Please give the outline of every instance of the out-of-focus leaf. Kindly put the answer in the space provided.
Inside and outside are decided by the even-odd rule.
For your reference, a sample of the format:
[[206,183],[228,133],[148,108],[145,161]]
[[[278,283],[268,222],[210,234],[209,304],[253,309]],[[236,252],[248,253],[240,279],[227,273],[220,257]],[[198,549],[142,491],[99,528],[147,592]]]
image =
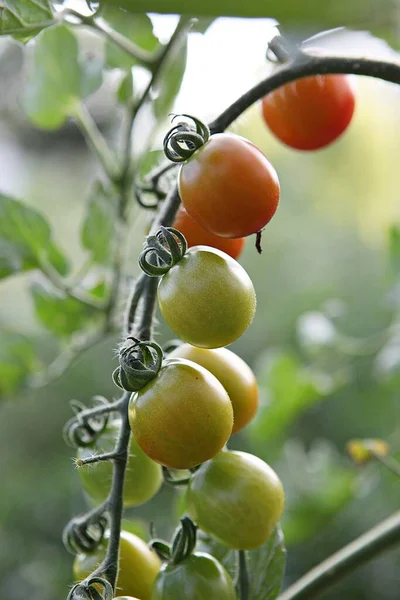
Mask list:
[[35,349],[31,341],[22,335],[15,332],[0,330],[0,395],[9,395],[13,393],[26,382],[27,377],[38,367],[38,361],[35,354]]
[[59,337],[69,337],[75,332],[86,328],[98,314],[96,310],[74,298],[64,295],[50,288],[45,287],[39,283],[34,283],[31,288],[31,293],[35,308],[35,313],[38,320],[49,330]]
[[329,320],[327,316],[320,312],[316,311],[310,311],[305,313],[304,313],[298,318],[296,326],[298,339],[301,345],[309,351],[316,353],[327,347],[331,347],[336,342],[336,330],[331,320]]
[[76,102],[94,92],[102,84],[102,66],[97,59],[80,56],[77,38],[71,30],[65,25],[58,25],[42,32],[34,48],[32,60],[28,74],[28,81],[23,97],[23,105],[28,117],[36,126],[46,129],[54,129],[60,127],[69,116],[73,114]]
[[3,0],[0,6],[0,35],[12,35],[17,39],[21,41],[26,41],[38,33],[45,27],[47,27],[53,23],[53,13],[51,7],[50,0]]
[[258,379],[261,392],[265,400],[265,404],[260,407],[257,418],[248,429],[256,440],[269,439],[282,433],[285,428],[306,408],[315,403],[321,396],[316,384],[310,372],[305,369],[294,356],[287,354],[282,354],[269,358],[260,370]]
[[356,473],[354,469],[344,465],[340,457],[332,446],[325,441],[317,441],[307,454],[301,442],[290,440],[284,446],[284,458],[278,469],[284,483],[286,502],[282,523],[286,544],[290,545],[301,542],[311,537],[321,530],[332,517],[353,497],[356,490]]
[[115,242],[115,212],[113,199],[106,194],[104,188],[100,183],[96,183],[93,189],[88,203],[86,216],[82,227],[81,236],[82,245],[91,253],[94,262],[100,264],[109,264]]
[[398,39],[397,25],[399,16],[399,3],[391,0],[351,0],[337,0],[327,3],[316,0],[308,0],[304,2],[284,2],[280,0],[270,0],[263,2],[259,0],[218,0],[192,0],[188,2],[184,0],[134,0],[106,0],[110,4],[139,12],[149,12],[204,16],[270,17],[276,19],[284,28],[321,30],[339,27],[345,23],[347,27],[357,27],[362,23],[363,27],[374,31],[389,40]]
[[121,81],[117,91],[117,98],[120,103],[125,104],[129,103],[132,99],[134,90],[133,83],[132,71],[128,70]]
[[55,267],[61,275],[65,275],[69,269],[65,258],[54,244],[51,238],[51,228],[43,216],[35,210],[10,197],[0,194],[0,278],[22,271],[33,269],[39,266],[41,256]]
[[[159,45],[159,41],[153,32],[153,26],[151,20],[146,14],[142,13],[135,14],[131,12],[111,6],[107,6],[101,15],[109,24],[112,28],[123,35],[140,48],[149,52],[154,52]],[[106,62],[109,67],[113,68],[128,69],[137,64],[137,60],[131,55],[121,49],[112,41],[108,40],[106,44]]]
[[388,239],[389,253],[389,257],[391,265],[393,272],[396,277],[400,277],[400,226],[394,224],[389,228]]
[[182,36],[180,43],[176,44],[170,53],[163,67],[162,73],[153,89],[154,97],[154,113],[157,119],[161,119],[167,116],[173,105],[176,96],[179,92],[186,68],[187,56],[187,36]]
[[[248,571],[250,583],[250,598],[253,600],[275,600],[279,595],[282,585],[285,570],[286,558],[286,552],[281,528],[277,525],[274,529],[270,537],[265,544],[254,550],[246,552],[248,560]],[[200,532],[198,539],[198,544],[197,548],[201,551],[210,553],[224,566],[234,579],[238,568],[236,552],[224,545]]]

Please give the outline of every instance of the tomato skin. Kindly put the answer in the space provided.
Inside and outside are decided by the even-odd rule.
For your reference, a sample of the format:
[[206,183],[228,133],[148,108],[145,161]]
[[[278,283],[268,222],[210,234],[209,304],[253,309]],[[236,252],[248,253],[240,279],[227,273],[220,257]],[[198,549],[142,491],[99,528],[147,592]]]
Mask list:
[[149,457],[161,464],[174,469],[189,469],[209,459],[221,450],[231,435],[233,423],[233,409],[227,393],[220,382],[204,368],[192,362],[181,359],[167,359],[154,379],[137,393],[132,395],[129,407],[129,418],[132,432],[138,444]]
[[[161,562],[155,552],[149,549],[147,545],[142,539],[127,531],[121,531],[120,540],[120,569],[118,574],[116,590],[119,595],[126,596],[136,596],[142,600],[151,600],[151,595],[152,587],[161,567]],[[92,573],[104,558],[106,551],[106,544],[101,543],[95,551],[89,554],[78,554],[75,559],[73,566],[74,577],[77,582],[82,580]],[[109,539],[109,533],[107,530],[104,537],[105,541]]]
[[349,125],[353,115],[355,104],[355,97],[349,77],[345,75],[320,75],[303,78],[287,84],[264,97],[261,102],[262,114],[265,122],[276,137],[290,147],[301,150],[315,150],[327,146],[339,137]]
[[220,453],[211,460],[201,466],[194,474],[187,488],[186,499],[188,514],[204,531],[230,547],[240,549],[253,549],[266,542],[282,515],[284,502],[284,493],[281,482],[272,468],[259,458],[247,453],[226,451]]
[[234,423],[232,435],[239,431],[252,420],[257,410],[259,393],[257,383],[254,374],[248,365],[237,355],[227,348],[211,349],[212,350],[198,348],[187,344],[182,344],[169,355],[170,358],[183,358],[195,362],[210,371],[221,383],[227,392],[232,403],[234,418]]
[[158,289],[158,301],[162,315],[173,332],[184,341],[196,346],[206,348],[215,348],[229,345],[241,336],[251,323],[255,314],[256,298],[254,288],[250,278],[242,266],[226,254],[216,249],[204,246],[196,246],[188,250],[181,260],[162,277]]
[[228,238],[236,238],[245,237],[261,230],[271,220],[278,206],[280,190],[278,177],[275,170],[263,153],[253,144],[241,137],[228,133],[215,134],[181,166],[178,177],[179,192],[183,204],[189,214],[204,228],[216,235]]
[[[144,503],[151,499],[159,490],[163,482],[162,471],[161,467],[149,458],[141,449],[131,434],[129,449],[129,456],[126,470],[124,486],[124,507],[133,507]],[[95,503],[99,504],[105,500],[110,490],[112,477],[112,461],[102,461],[79,467],[78,472],[85,490],[90,499]],[[90,456],[94,453],[108,453],[114,450],[119,430],[119,421],[115,421],[107,425],[106,429],[92,447],[78,449],[78,458],[82,459]]]
[[221,250],[230,256],[235,259],[239,258],[244,248],[246,242],[245,238],[224,238],[213,234],[205,229],[192,218],[183,206],[181,206],[176,216],[172,227],[179,230],[185,237],[189,248],[194,246],[201,245],[209,246]]
[[203,553],[194,553],[177,565],[164,565],[156,579],[152,593],[151,600],[178,600],[182,599],[193,600],[236,600],[236,595],[232,579],[225,569],[213,556]]

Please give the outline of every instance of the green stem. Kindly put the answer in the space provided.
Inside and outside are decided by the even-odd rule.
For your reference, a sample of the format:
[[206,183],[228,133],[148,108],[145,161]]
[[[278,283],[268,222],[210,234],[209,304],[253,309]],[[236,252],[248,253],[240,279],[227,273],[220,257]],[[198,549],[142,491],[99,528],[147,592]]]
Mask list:
[[383,464],[387,469],[397,476],[400,477],[400,464],[393,457],[389,456],[383,456],[378,454],[374,452],[372,452],[376,460]]
[[388,550],[400,542],[400,510],[343,548],[306,574],[279,596],[278,600],[311,600],[351,572]]
[[71,113],[71,114],[75,119],[89,145],[103,167],[106,174],[112,183],[118,180],[118,166],[112,153],[105,139],[98,128],[94,120],[84,104],[81,102],[76,102]]
[[238,582],[239,594],[240,600],[249,600],[250,588],[249,574],[248,573],[246,552],[243,550],[238,550],[239,558],[239,575]]

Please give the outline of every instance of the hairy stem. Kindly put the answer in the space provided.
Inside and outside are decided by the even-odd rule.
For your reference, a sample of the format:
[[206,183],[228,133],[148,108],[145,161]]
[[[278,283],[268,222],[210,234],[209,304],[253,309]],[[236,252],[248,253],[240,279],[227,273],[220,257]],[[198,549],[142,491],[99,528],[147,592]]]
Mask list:
[[348,574],[391,548],[400,542],[400,510],[334,554],[301,578],[280,595],[278,600],[311,600],[328,588],[339,581]]

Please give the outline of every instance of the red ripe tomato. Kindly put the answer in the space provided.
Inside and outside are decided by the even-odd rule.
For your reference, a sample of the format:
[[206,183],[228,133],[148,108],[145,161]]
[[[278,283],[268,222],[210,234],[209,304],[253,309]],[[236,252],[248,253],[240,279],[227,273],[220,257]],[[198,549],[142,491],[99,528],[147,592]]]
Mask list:
[[217,236],[205,229],[192,218],[183,206],[181,206],[176,216],[172,227],[179,230],[186,238],[189,248],[194,246],[201,245],[209,246],[221,250],[235,259],[239,257],[243,250],[245,243],[245,238],[234,238],[230,239]]
[[355,108],[355,98],[349,76],[339,75],[320,75],[303,78],[287,84],[269,94],[262,99],[261,106],[264,120],[272,132],[277,138],[290,147],[302,150],[314,150],[327,146],[339,137],[350,123]]
[[180,196],[183,204],[187,211],[197,223],[215,235],[227,238],[240,238],[259,232],[272,218],[278,206],[280,190],[278,178],[275,170],[263,153],[253,144],[241,137],[227,133],[215,134],[189,158],[181,167],[178,180]]

